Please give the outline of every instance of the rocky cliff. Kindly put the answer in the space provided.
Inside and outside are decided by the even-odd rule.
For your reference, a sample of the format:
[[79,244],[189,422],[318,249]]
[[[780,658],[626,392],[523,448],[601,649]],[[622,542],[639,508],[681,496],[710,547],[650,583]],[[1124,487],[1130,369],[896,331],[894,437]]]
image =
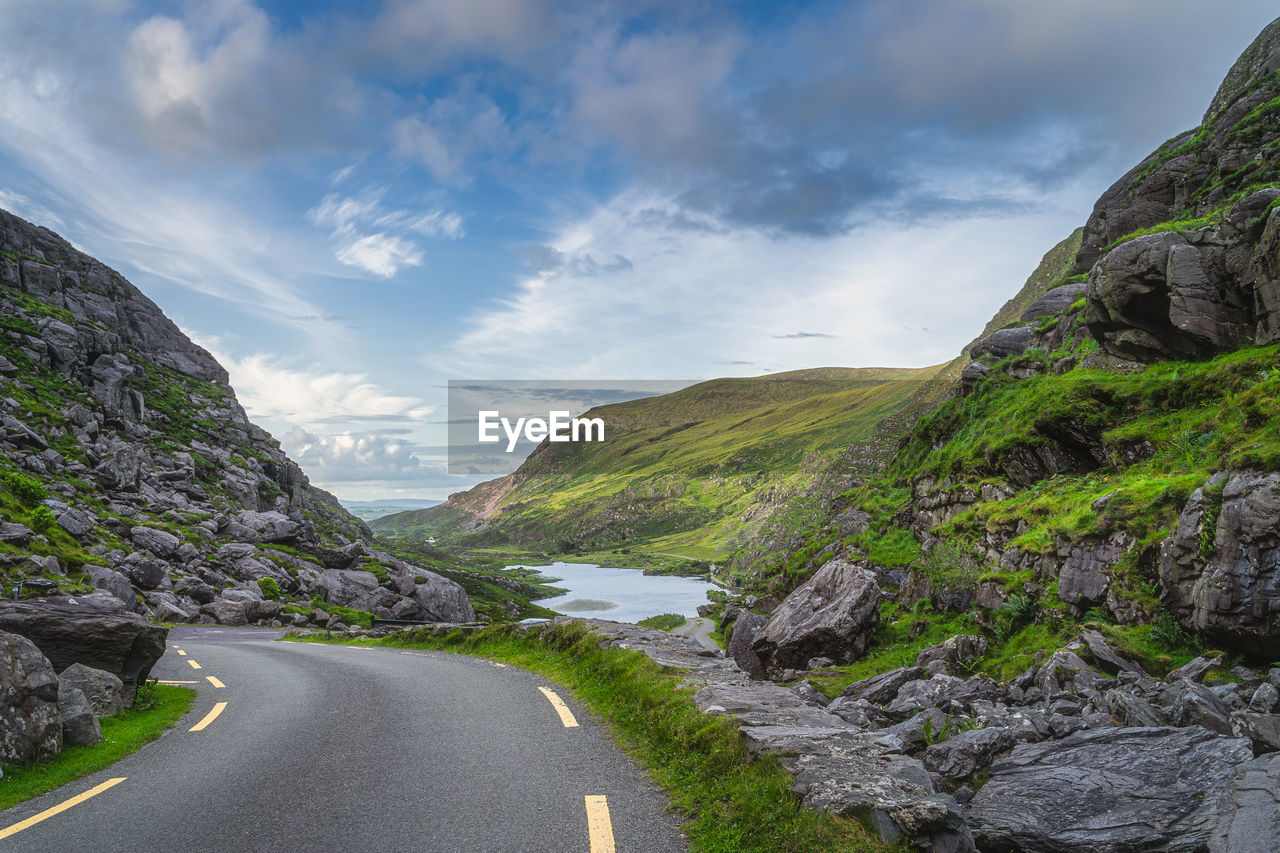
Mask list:
[[289,622],[354,618],[344,607],[388,617],[465,621],[475,616],[463,590],[450,580],[370,548],[368,527],[344,511],[332,495],[315,487],[272,438],[249,420],[228,383],[227,372],[204,350],[190,341],[153,303],[115,271],[80,252],[56,234],[0,210],[0,556],[4,588],[25,597],[102,588],[119,598],[127,608],[164,621]]

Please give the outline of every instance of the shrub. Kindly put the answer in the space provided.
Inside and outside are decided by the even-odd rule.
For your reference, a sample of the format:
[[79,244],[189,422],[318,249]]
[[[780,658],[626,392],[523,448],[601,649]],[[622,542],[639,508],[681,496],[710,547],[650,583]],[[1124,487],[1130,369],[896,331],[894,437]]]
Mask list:
[[48,498],[47,490],[40,482],[30,477],[14,471],[5,471],[0,474],[0,479],[7,490],[27,506],[38,506],[40,502]]
[[49,534],[57,525],[56,518],[50,509],[44,506],[39,506],[31,514],[30,519],[32,529],[37,533],[43,535]]
[[276,601],[280,600],[281,595],[278,583],[274,578],[268,577],[264,577],[257,580],[257,584],[264,598],[270,600]]

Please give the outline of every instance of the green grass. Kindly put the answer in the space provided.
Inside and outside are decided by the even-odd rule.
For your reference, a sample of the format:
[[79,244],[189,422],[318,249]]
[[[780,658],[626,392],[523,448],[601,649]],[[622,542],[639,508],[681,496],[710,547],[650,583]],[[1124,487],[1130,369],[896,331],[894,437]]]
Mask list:
[[159,737],[189,710],[197,693],[191,689],[165,685],[153,685],[154,701],[151,707],[126,709],[116,716],[100,720],[104,740],[90,746],[69,746],[53,759],[34,765],[4,767],[4,776],[0,780],[0,811],[48,792],[77,779],[103,769]]
[[580,625],[571,623],[545,627],[543,632],[521,637],[511,626],[494,627],[473,635],[454,634],[440,639],[428,639],[425,632],[415,632],[419,639],[370,641],[362,644],[441,650],[491,658],[532,670],[566,687],[595,714],[604,720],[616,741],[641,764],[667,792],[676,811],[688,820],[682,827],[695,853],[801,853],[805,851],[876,851],[888,849],[858,821],[804,810],[789,789],[791,777],[770,759],[748,761],[734,722],[702,714],[691,701],[692,689],[680,686],[680,675],[664,671],[640,652],[604,647]]
[[643,619],[636,623],[640,626],[666,631],[670,631],[676,628],[682,627],[686,622],[686,617],[672,613],[665,613]]

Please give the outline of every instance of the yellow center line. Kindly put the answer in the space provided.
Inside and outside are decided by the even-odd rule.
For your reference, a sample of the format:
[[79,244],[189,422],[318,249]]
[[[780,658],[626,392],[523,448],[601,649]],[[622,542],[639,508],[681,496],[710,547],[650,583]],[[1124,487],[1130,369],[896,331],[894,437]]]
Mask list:
[[157,679],[157,683],[170,685],[189,684],[197,684],[199,681],[191,680],[163,680]]
[[537,688],[543,693],[556,711],[565,728],[576,727],[579,725],[571,711],[559,696],[553,691],[545,687],[541,687]]
[[218,688],[224,688],[225,686],[219,679],[213,676],[206,676],[206,679],[210,682],[213,687]]
[[407,651],[401,651],[400,653],[404,655],[423,656],[430,656],[425,654]]
[[193,659],[188,659],[187,661],[192,668],[197,670],[202,668],[200,664],[199,664]]
[[187,652],[180,649],[176,649],[177,652],[179,656],[187,656]]
[[0,831],[0,839],[4,839],[73,807],[124,781],[128,777],[121,777],[108,780],[59,804],[22,821],[14,824]]
[[216,703],[207,715],[199,722],[188,730],[194,732],[202,731],[218,717],[226,707],[228,703],[224,701]]
[[615,844],[606,796],[600,795],[587,795],[585,799],[590,845],[590,853],[616,853]]
[[504,668],[507,666],[505,664],[494,661],[495,662],[492,662],[495,667]]

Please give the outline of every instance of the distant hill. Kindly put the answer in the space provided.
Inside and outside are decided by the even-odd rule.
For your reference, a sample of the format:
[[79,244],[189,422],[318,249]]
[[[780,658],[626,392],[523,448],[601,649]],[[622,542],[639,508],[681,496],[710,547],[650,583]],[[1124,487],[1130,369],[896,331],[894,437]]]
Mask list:
[[413,510],[429,508],[443,502],[437,499],[379,499],[363,501],[345,500],[340,500],[341,505],[353,515],[367,522],[392,514]]
[[383,535],[433,536],[465,544],[589,550],[642,543],[696,557],[715,558],[765,521],[785,499],[843,457],[851,446],[874,439],[880,426],[904,408],[941,367],[917,369],[873,368],[820,368],[749,378],[720,379],[701,383],[670,394],[596,407],[587,416],[605,418],[609,440],[603,444],[543,442],[516,472],[454,495],[437,507],[385,516],[373,522],[374,531]]

